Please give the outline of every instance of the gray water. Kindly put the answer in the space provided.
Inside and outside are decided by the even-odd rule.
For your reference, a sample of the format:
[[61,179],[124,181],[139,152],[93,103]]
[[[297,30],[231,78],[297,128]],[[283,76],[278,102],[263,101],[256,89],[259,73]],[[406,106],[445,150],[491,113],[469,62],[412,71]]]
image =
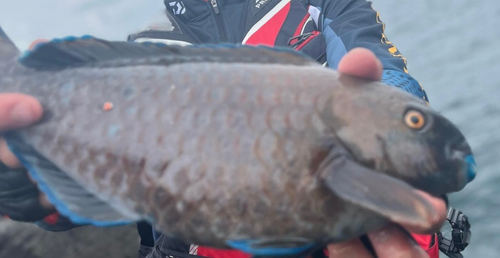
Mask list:
[[[431,105],[457,124],[468,138],[474,150],[479,170],[477,178],[462,191],[451,196],[451,204],[469,216],[472,226],[472,241],[464,253],[464,257],[500,257],[500,197],[500,75],[500,12],[500,0],[422,0],[418,1],[374,0],[374,8],[380,12],[381,19],[386,23],[386,34],[408,60],[409,72],[423,85],[429,96]],[[152,18],[162,14],[163,0],[43,0],[20,0],[14,1],[0,0],[0,23],[20,48],[24,49],[35,39],[89,34],[106,39],[124,40],[129,33],[135,32],[146,26]]]

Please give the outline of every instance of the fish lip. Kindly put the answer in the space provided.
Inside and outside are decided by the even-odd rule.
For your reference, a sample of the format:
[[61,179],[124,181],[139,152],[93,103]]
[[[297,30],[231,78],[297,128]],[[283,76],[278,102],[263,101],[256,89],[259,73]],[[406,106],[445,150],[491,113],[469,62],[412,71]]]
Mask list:
[[459,144],[454,144],[452,140],[452,144],[447,144],[446,149],[447,156],[451,159],[452,162],[457,163],[461,163],[461,168],[463,171],[465,184],[469,183],[469,182],[473,181],[477,174],[476,167],[476,162],[470,147],[467,142],[463,139]]
[[451,160],[457,165],[454,166],[453,173],[447,175],[457,177],[456,185],[457,187],[451,191],[459,191],[466,187],[467,184],[474,180],[476,173],[476,163],[473,154],[468,154],[464,157],[455,157]]
[[476,170],[477,165],[474,157],[473,154],[470,154],[465,157],[465,161],[467,165],[466,173],[468,181],[469,182],[473,181],[475,178],[477,174],[477,168]]

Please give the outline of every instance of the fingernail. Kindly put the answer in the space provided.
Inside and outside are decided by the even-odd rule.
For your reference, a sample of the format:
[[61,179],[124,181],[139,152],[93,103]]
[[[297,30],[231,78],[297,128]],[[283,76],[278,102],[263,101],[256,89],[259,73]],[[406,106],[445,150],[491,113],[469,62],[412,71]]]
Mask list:
[[35,119],[35,115],[32,108],[28,103],[24,102],[20,102],[13,107],[10,112],[10,116],[14,121],[22,124],[26,124],[31,123]]

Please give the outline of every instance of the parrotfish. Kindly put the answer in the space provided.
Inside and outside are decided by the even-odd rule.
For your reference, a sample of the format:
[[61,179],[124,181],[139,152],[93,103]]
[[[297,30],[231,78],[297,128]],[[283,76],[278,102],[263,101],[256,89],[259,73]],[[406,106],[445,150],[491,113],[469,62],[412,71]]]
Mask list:
[[258,46],[226,45],[172,46],[150,43],[113,42],[89,36],[63,38],[40,44],[22,54],[1,30],[0,33],[0,93],[19,92],[38,98],[44,109],[43,119],[34,125],[4,134],[8,145],[59,212],[78,225],[113,226],[146,221],[164,234],[190,243],[220,248],[238,249],[256,256],[292,256],[309,252],[319,246],[355,238],[393,222],[428,227],[436,214],[432,207],[416,190],[439,196],[461,190],[474,178],[476,171],[472,150],[461,131],[449,120],[434,110],[423,100],[392,86],[347,75],[322,66],[300,53],[289,49]]

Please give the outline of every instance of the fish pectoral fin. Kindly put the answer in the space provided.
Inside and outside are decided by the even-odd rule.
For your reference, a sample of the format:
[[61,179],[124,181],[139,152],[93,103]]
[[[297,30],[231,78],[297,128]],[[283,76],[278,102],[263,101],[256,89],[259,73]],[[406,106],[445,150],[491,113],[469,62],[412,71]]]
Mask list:
[[320,169],[319,173],[324,184],[339,197],[343,200],[365,208],[389,219],[393,222],[404,225],[428,228],[432,225],[433,218],[438,215],[431,204],[416,192],[414,188],[405,182],[365,167],[352,160],[346,156],[342,156],[334,159],[330,159],[326,165]]
[[253,240],[230,240],[226,242],[230,247],[252,255],[253,258],[277,257],[298,258],[306,257],[308,255],[318,250],[327,244],[318,243],[309,239],[293,237],[283,237],[277,238],[269,238]]
[[112,207],[109,203],[100,199],[43,156],[29,145],[25,143],[17,133],[6,133],[5,138],[8,145],[11,150],[21,162],[23,166],[27,169],[30,175],[36,182],[38,187],[47,197],[50,203],[54,205],[57,211],[62,215],[68,218],[72,223],[80,225],[91,225],[103,227],[129,224],[139,220],[139,216],[133,212],[119,211],[116,207]]

